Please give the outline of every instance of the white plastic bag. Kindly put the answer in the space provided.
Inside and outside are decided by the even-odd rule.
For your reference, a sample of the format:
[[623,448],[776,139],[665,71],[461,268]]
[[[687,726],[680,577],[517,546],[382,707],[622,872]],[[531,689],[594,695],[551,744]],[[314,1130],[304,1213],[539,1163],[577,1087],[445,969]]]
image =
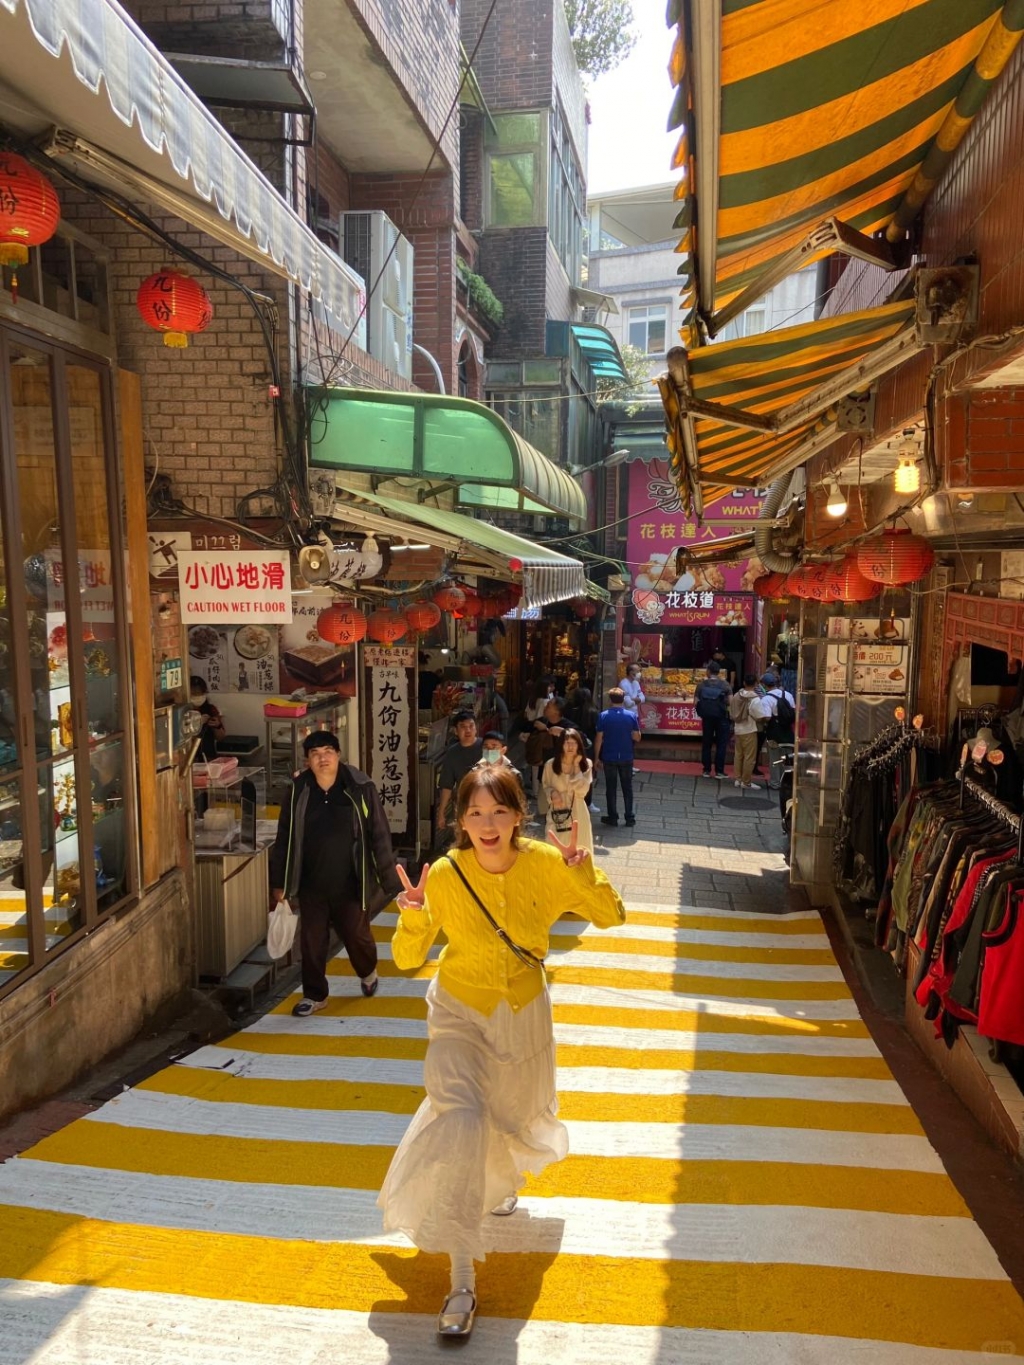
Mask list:
[[267,938],[267,948],[271,957],[275,959],[283,958],[290,950],[294,941],[298,920],[298,914],[292,910],[287,899],[281,899],[269,916]]

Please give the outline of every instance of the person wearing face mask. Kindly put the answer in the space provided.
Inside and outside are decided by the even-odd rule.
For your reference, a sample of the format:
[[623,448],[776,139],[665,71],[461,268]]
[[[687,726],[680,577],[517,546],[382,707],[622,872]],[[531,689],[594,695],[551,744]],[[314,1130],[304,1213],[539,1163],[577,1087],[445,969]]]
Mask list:
[[498,731],[490,731],[484,734],[482,742],[482,754],[481,758],[474,768],[498,765],[516,777],[522,786],[522,776],[519,770],[507,757],[507,747],[503,737]]
[[223,718],[217,707],[208,700],[207,688],[203,678],[193,674],[190,678],[190,701],[193,708],[199,711],[203,718],[200,737],[199,756],[203,762],[217,758],[217,741],[223,739],[226,733]]
[[574,728],[565,728],[557,741],[555,756],[544,764],[542,783],[547,797],[546,834],[554,833],[563,838],[575,822],[578,828],[577,845],[593,854],[593,833],[587,798],[593,779],[592,765],[586,756],[583,738]]

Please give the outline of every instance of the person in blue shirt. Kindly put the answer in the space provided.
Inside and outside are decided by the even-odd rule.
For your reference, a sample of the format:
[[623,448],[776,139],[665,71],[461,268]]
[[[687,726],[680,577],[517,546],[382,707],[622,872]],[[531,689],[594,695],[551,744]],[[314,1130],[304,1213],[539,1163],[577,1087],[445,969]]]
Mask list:
[[594,769],[605,768],[607,814],[601,817],[602,825],[617,826],[619,822],[617,814],[617,785],[621,783],[624,806],[625,825],[634,826],[636,822],[633,800],[633,778],[634,745],[641,740],[636,714],[625,709],[625,694],[621,688],[615,687],[608,692],[610,707],[601,713],[597,721],[594,754]]

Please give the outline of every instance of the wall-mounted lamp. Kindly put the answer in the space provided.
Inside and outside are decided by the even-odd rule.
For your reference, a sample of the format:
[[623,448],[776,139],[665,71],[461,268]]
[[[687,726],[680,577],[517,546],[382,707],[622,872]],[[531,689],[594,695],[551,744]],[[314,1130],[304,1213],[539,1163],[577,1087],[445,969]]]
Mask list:
[[913,428],[906,428],[897,450],[898,465],[894,473],[894,491],[900,494],[912,494],[919,491],[921,483],[920,467],[918,461],[918,445]]

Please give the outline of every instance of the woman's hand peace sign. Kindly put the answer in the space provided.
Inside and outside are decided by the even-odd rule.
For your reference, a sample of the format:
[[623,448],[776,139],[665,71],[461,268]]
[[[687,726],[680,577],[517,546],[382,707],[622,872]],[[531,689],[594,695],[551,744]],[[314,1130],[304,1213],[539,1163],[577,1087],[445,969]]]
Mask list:
[[548,832],[548,838],[559,850],[567,866],[572,867],[580,865],[589,855],[587,848],[579,848],[577,844],[578,832],[578,822],[574,820],[571,825],[570,840],[568,845],[562,844],[554,830]]
[[422,908],[425,901],[425,893],[426,881],[430,865],[424,863],[419,880],[415,885],[411,881],[403,865],[396,863],[396,871],[405,889],[397,898],[396,902],[400,910]]

